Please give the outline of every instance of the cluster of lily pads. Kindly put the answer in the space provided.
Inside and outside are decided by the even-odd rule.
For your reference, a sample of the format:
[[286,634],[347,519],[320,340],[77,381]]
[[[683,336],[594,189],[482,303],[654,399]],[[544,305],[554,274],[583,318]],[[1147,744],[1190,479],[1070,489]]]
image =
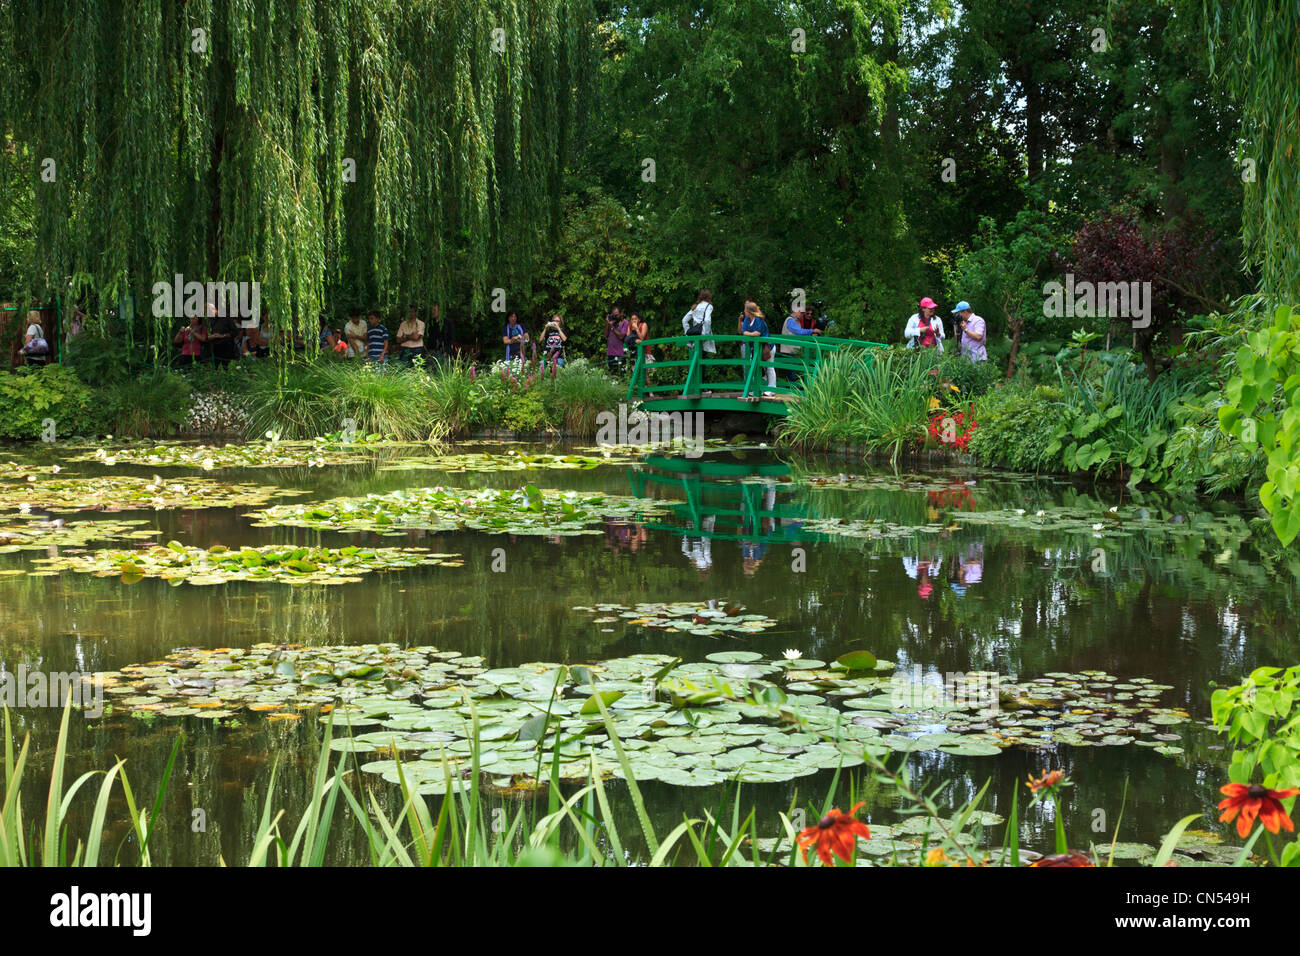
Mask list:
[[661,630],[670,633],[684,632],[699,636],[740,636],[759,633],[778,624],[775,619],[759,614],[747,614],[743,605],[714,600],[704,602],[642,603],[631,605],[603,603],[590,606],[576,606],[571,610],[601,615],[593,619],[595,624],[622,624]]
[[126,445],[118,447],[102,448],[73,457],[72,461],[96,462],[107,465],[135,465],[157,467],[181,467],[201,469],[319,467],[330,465],[359,464],[372,460],[373,456],[364,452],[375,447],[372,443],[359,442],[293,441],[268,440],[233,443],[223,445],[187,444]]
[[[203,469],[317,467],[332,465],[352,465],[373,462],[377,451],[399,449],[405,452],[430,449],[430,444],[409,442],[348,440],[333,435],[311,441],[290,441],[274,439],[217,445],[185,444],[124,445],[110,448],[101,447],[72,457],[71,461],[118,465],[165,466]],[[418,454],[403,454],[400,459],[381,465],[382,471],[435,470],[451,473],[481,473],[552,469],[592,469],[602,465],[637,462],[644,450],[630,446],[601,446],[587,454],[535,453],[509,448],[499,453],[485,452]]]
[[65,548],[82,548],[90,542],[115,539],[149,539],[159,534],[156,529],[144,527],[148,523],[142,519],[120,520],[71,521],[61,518],[49,518],[33,515],[29,512],[0,517],[0,553],[11,553],[24,550],[42,550],[50,547]]
[[34,509],[52,512],[140,510],[191,509],[264,505],[276,497],[304,494],[298,490],[244,483],[234,484],[198,478],[170,480],[155,475],[151,478],[128,476],[113,476],[30,479],[20,484],[0,484],[0,510],[11,509],[26,511]]
[[922,525],[898,524],[881,519],[869,519],[811,518],[803,520],[803,531],[807,534],[817,534],[832,537],[858,538],[873,540],[885,539],[896,540],[913,538],[919,534],[935,534],[945,530],[943,525],[931,523]]
[[464,529],[525,535],[572,535],[600,533],[597,524],[608,518],[628,520],[665,513],[665,503],[653,500],[612,495],[596,492],[569,492],[541,489],[531,484],[519,489],[463,489],[439,487],[406,489],[358,498],[342,497],[315,504],[280,505],[255,513],[255,526],[294,526],[343,531],[370,531],[392,535],[409,529],[441,530]]
[[1244,520],[1238,515],[1197,515],[1194,520],[1183,514],[1140,505],[1123,505],[1103,509],[1099,507],[1053,506],[1038,508],[993,509],[953,514],[954,520],[964,525],[997,526],[1029,530],[1087,534],[1099,538],[1129,537],[1137,534],[1182,537],[1200,537],[1206,533],[1206,521],[1248,530]]
[[[953,481],[923,475],[897,474],[860,475],[851,473],[827,474],[823,473],[797,475],[798,483],[817,488],[831,488],[853,490],[908,491],[942,491],[953,487]],[[963,483],[973,487],[976,483],[973,479]]]
[[608,446],[600,455],[575,454],[531,453],[509,448],[501,453],[475,452],[429,456],[412,456],[380,466],[380,471],[435,470],[448,473],[485,473],[536,470],[590,470],[604,465],[636,463],[641,454],[629,451],[625,446]]
[[170,541],[167,545],[133,550],[102,550],[33,560],[48,575],[64,570],[101,576],[118,576],[129,583],[148,577],[200,585],[214,585],[237,581],[274,581],[295,584],[340,584],[360,581],[363,574],[428,565],[461,566],[459,555],[435,553],[419,548],[340,548],[265,546],[234,549],[218,546],[205,549]]
[[350,733],[334,742],[335,748],[376,755],[362,769],[396,781],[400,756],[405,777],[424,793],[445,793],[450,782],[469,776],[474,760],[493,786],[510,787],[541,779],[555,765],[561,779],[585,779],[593,772],[702,787],[732,779],[779,783],[827,769],[863,763],[863,756],[935,750],[958,756],[993,755],[1008,747],[1107,746],[1144,742],[1172,754],[1170,728],[1189,719],[1184,711],[1157,705],[1165,687],[1140,678],[1125,682],[1098,671],[1053,675],[1003,687],[997,698],[928,700],[899,691],[916,686],[887,676],[893,665],[861,650],[829,663],[792,656],[776,661],[752,651],[721,651],[691,664],[663,654],[638,654],[587,665],[537,663],[487,670],[482,659],[429,647],[403,649],[393,644],[328,647],[259,644],[249,649],[183,650],[151,663],[96,677],[120,708],[171,715],[227,716],[239,710],[293,712],[319,707]]

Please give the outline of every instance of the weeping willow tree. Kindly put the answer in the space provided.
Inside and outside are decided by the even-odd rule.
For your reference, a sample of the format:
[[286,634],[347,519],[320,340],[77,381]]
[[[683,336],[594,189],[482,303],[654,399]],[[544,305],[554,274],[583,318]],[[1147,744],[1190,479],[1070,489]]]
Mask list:
[[[0,56],[6,65],[0,89],[0,147],[34,200],[33,239],[18,292],[28,298],[87,302],[93,311],[148,315],[153,285],[181,273],[187,281],[257,282],[273,329],[287,329],[294,316],[310,334],[317,312],[348,306],[442,301],[453,285],[477,308],[490,288],[527,295],[534,257],[558,216],[563,170],[574,132],[583,122],[592,67],[590,0],[0,0]],[[156,342],[166,336],[169,320],[147,320]]]
[[1242,170],[1246,185],[1243,221],[1243,241],[1249,263],[1260,270],[1260,291],[1273,302],[1300,304],[1300,0],[1193,0],[1193,5],[1204,18],[1213,71],[1241,110],[1243,139]]

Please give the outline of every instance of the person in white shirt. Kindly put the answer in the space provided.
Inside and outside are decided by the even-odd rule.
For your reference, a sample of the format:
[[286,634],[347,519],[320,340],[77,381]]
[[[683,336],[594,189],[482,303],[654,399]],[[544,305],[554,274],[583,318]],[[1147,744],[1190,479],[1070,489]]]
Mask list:
[[937,314],[937,304],[928,296],[920,301],[918,312],[912,315],[908,321],[904,332],[908,348],[920,347],[936,347],[942,353],[945,334],[942,320]]
[[[712,336],[712,325],[713,305],[711,299],[711,292],[707,289],[701,289],[697,295],[695,304],[682,318],[683,334],[690,334],[690,329],[697,325],[701,327],[701,336]],[[711,338],[703,342],[703,349],[705,353],[716,354],[716,345]]]

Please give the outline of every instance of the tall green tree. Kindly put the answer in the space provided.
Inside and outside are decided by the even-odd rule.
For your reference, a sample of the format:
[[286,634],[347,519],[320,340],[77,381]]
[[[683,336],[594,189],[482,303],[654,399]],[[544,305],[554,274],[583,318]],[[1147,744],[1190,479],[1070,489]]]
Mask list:
[[743,296],[754,295],[770,314],[782,313],[794,288],[827,301],[845,333],[861,333],[869,327],[864,312],[886,314],[892,330],[899,302],[912,298],[909,278],[918,268],[902,212],[899,165],[889,161],[880,133],[891,93],[902,88],[904,71],[890,55],[890,38],[899,29],[901,0],[808,0],[791,4],[748,0],[645,0],[612,7],[601,68],[600,103],[585,156],[587,173],[652,235],[654,261],[674,263],[676,290],[658,317],[671,332],[699,286],[711,287],[721,316],[738,313]]
[[317,312],[343,295],[391,305],[409,299],[436,301],[458,280],[476,304],[494,287],[514,295],[531,279],[532,262],[557,220],[571,135],[585,116],[592,20],[588,0],[188,0],[183,4],[156,0],[8,0],[0,4],[0,54],[8,65],[0,93],[0,131],[16,145],[36,199],[34,253],[17,295],[96,299],[101,306],[148,310],[151,286],[180,272],[187,280],[258,281],[275,327],[295,316],[310,329]]

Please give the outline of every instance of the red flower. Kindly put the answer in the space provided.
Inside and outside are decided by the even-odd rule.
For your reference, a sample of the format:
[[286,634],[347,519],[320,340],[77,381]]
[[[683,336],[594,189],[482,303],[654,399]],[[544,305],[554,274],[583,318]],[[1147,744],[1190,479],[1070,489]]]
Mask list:
[[1229,822],[1236,818],[1239,837],[1246,838],[1252,830],[1255,819],[1259,819],[1270,833],[1278,833],[1280,827],[1294,833],[1294,824],[1279,801],[1300,794],[1300,788],[1272,791],[1258,784],[1251,785],[1231,783],[1219,788],[1226,798],[1218,804],[1218,808],[1224,811],[1220,818],[1220,822]]
[[809,848],[815,845],[819,857],[824,865],[833,866],[832,853],[847,862],[851,860],[857,837],[870,839],[870,833],[866,824],[856,819],[856,814],[865,802],[858,802],[846,815],[838,809],[832,809],[815,825],[803,828],[797,840],[807,862]]
[[1076,850],[1072,850],[1062,854],[1056,854],[1043,857],[1029,865],[1032,867],[1095,867],[1095,864],[1087,854]]

